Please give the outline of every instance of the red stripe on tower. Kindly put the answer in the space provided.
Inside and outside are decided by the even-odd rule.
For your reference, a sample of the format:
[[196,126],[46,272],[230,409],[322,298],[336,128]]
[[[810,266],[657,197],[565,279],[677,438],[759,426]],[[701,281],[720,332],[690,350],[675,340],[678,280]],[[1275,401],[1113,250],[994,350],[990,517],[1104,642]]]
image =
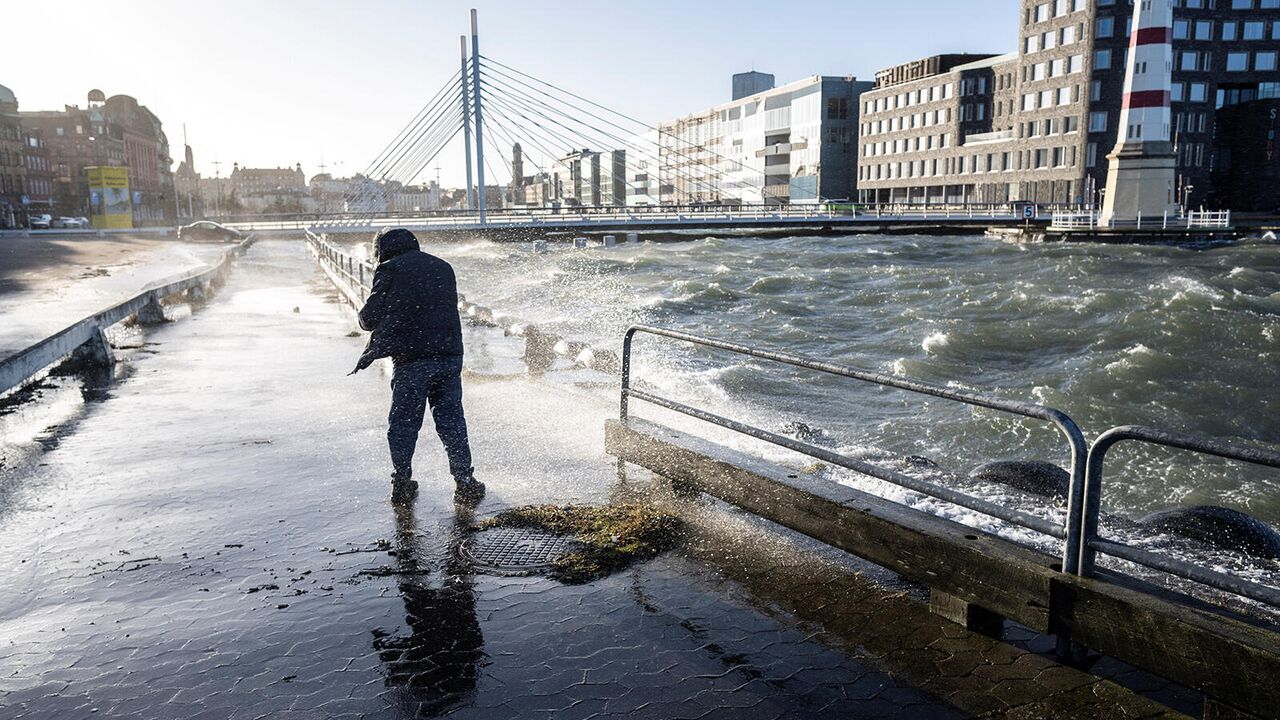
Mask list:
[[1171,95],[1170,90],[1147,90],[1126,93],[1124,97],[1124,108],[1135,109],[1154,107],[1170,107]]
[[1131,35],[1130,47],[1135,47],[1143,45],[1164,44],[1171,44],[1172,38],[1172,29],[1168,27],[1150,27],[1137,29]]

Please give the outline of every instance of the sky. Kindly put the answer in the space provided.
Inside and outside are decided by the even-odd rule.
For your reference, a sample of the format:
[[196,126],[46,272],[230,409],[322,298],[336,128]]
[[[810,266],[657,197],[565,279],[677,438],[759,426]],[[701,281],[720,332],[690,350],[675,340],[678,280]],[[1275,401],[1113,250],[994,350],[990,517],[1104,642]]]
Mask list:
[[[459,34],[469,34],[469,8],[478,8],[482,53],[652,125],[730,100],[730,75],[752,69],[774,74],[779,85],[814,74],[851,75],[870,81],[878,69],[933,54],[948,52],[1007,52],[1016,46],[1017,3],[1012,0],[898,0],[789,1],[717,0],[626,2],[371,0],[350,1],[124,0],[114,3],[44,0],[5,7],[5,24],[23,31],[5,33],[0,46],[0,83],[14,91],[23,110],[61,109],[66,103],[84,106],[89,89],[134,96],[161,118],[176,161],[182,155],[183,124],[201,174],[228,173],[234,161],[252,167],[302,166],[308,178],[325,168],[340,177],[362,171],[459,66]],[[438,159],[445,186],[462,185],[461,143],[457,142]]]

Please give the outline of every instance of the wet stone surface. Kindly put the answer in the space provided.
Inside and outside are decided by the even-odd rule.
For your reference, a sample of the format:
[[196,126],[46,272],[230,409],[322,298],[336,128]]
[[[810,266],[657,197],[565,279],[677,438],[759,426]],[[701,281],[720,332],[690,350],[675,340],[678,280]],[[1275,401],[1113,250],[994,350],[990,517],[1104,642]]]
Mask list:
[[[32,450],[29,461],[0,470],[0,718],[590,718],[1075,717],[1156,716],[1160,706],[1027,650],[974,635],[930,616],[913,600],[812,555],[774,532],[715,508],[691,512],[701,523],[684,548],[585,585],[477,573],[458,553],[473,524],[505,508],[537,502],[599,503],[646,491],[643,477],[621,485],[599,429],[617,407],[569,385],[485,375],[483,350],[467,379],[467,411],[489,496],[474,512],[454,506],[439,445],[426,434],[416,460],[422,492],[411,510],[391,508],[384,447],[387,377],[375,371],[345,377],[360,348],[349,317],[319,281],[301,244],[265,242],[251,250],[215,301],[183,321],[147,330],[161,352],[135,357],[131,376],[80,416],[55,448]],[[574,418],[572,428],[548,427],[547,417]]]

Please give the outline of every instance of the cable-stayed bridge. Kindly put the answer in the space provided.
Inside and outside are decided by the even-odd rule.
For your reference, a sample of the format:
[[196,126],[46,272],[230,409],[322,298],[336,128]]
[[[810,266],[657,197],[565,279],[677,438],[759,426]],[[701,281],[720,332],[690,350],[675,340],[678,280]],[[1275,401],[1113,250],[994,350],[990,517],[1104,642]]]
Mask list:
[[[365,168],[345,194],[341,213],[240,224],[257,230],[308,228],[315,232],[365,232],[390,224],[428,232],[480,232],[494,236],[531,231],[562,232],[679,231],[701,229],[779,230],[808,228],[831,231],[837,228],[901,223],[988,224],[1015,220],[1014,205],[914,206],[858,207],[842,199],[817,199],[803,204],[786,202],[791,194],[779,190],[779,175],[768,175],[756,152],[738,151],[732,156],[716,150],[711,138],[671,132],[620,112],[480,52],[478,28],[473,9],[470,43],[462,36],[459,67]],[[434,160],[461,141],[466,164],[466,209],[444,212],[392,213],[390,197],[397,189],[419,182]]]

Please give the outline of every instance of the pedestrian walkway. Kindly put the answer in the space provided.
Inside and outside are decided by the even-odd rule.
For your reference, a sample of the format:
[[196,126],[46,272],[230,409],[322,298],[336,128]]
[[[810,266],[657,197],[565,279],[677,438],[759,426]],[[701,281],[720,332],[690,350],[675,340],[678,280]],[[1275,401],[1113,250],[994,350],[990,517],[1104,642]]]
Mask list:
[[81,235],[60,237],[40,236],[27,238],[7,237],[0,244],[0,318],[0,359],[21,350],[81,319],[135,294],[148,284],[206,265],[217,260],[228,246],[220,243],[196,244],[161,238],[114,236],[102,238]]
[[[593,718],[694,718],[965,717],[987,713],[1016,717],[1157,716],[1164,708],[1113,685],[1012,646],[975,636],[912,607],[901,591],[885,591],[828,561],[810,566],[831,573],[813,588],[799,586],[796,571],[808,551],[760,525],[713,506],[690,505],[685,514],[696,525],[688,547],[587,585],[569,586],[545,579],[478,575],[457,558],[457,544],[477,517],[529,502],[603,502],[627,492],[646,492],[647,473],[621,479],[603,448],[603,421],[617,408],[561,385],[512,376],[504,345],[472,335],[465,399],[478,467],[490,493],[474,514],[453,506],[443,453],[432,437],[422,442],[415,466],[423,489],[413,510],[396,512],[390,505],[384,437],[388,378],[376,370],[347,377],[363,342],[300,242],[267,242],[252,248],[213,303],[188,318],[147,331],[158,352],[134,357],[132,373],[37,462],[1,475],[0,523],[0,718]],[[821,624],[832,588],[863,620]]]

